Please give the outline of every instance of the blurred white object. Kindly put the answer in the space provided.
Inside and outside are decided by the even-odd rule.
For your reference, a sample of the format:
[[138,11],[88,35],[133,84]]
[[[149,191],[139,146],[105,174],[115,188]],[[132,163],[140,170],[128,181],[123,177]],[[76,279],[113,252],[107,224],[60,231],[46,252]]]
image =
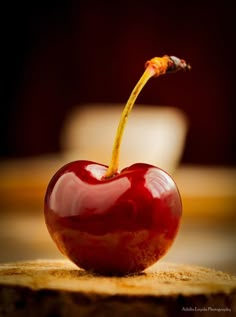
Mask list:
[[[124,133],[121,147],[119,168],[121,169],[134,163],[140,162],[152,164],[161,168],[171,173],[175,170],[181,158],[185,143],[187,128],[187,122],[186,117],[183,112],[176,108],[165,106],[155,106],[136,104],[130,114]],[[86,104],[73,110],[66,119],[61,135],[62,149],[66,160],[70,161],[83,159],[93,161],[107,165],[110,163],[113,144],[120,117],[124,107],[122,104]]]

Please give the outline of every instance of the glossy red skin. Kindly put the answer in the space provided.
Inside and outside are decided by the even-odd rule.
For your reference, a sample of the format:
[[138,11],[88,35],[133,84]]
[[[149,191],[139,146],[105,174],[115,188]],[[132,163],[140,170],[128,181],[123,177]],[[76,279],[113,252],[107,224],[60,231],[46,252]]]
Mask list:
[[122,275],[140,272],[153,264],[166,253],[173,242],[178,230],[182,212],[181,198],[175,183],[169,175],[162,170],[151,165],[138,163],[124,169],[111,178],[105,179],[106,166],[87,161],[75,161],[66,165],[59,170],[52,179],[46,192],[44,213],[47,226],[50,234],[61,252],[81,268],[103,274]]

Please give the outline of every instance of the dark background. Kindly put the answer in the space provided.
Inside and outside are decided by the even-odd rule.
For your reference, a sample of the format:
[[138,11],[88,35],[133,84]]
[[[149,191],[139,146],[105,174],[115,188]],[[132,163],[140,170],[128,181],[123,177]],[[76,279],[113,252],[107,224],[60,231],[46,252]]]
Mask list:
[[185,151],[182,159],[183,163],[221,165],[235,165],[236,161],[235,150],[235,95],[234,76],[235,53],[233,49],[235,40],[234,25],[234,10],[231,4],[217,2],[145,1],[87,1],[58,1],[8,2],[1,10],[2,29],[1,48],[3,54],[1,75],[2,79],[1,126],[1,142],[0,153],[2,158],[17,157],[26,157],[60,151],[60,132],[65,118],[72,108],[88,102],[113,102],[125,103],[130,93],[143,71],[145,61],[155,56],[175,55],[190,62],[192,66],[192,72],[174,74],[151,80],[141,93],[138,103],[169,105],[181,108],[187,115],[189,120],[189,129]]

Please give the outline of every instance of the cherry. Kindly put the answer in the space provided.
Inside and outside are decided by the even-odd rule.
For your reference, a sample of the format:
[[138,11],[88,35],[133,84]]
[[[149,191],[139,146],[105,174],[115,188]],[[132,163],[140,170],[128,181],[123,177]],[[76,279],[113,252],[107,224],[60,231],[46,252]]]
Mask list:
[[161,58],[155,58],[147,62],[145,71],[132,92],[123,111],[114,144],[111,162],[109,167],[95,162],[82,160],[68,163],[60,169],[53,177],[48,186],[45,197],[44,212],[47,228],[52,238],[61,252],[81,268],[102,274],[121,275],[140,272],[153,264],[167,252],[176,237],[180,223],[182,211],[181,197],[174,181],[166,172],[159,168],[148,164],[137,163],[120,171],[118,170],[119,152],[123,132],[128,116],[139,93],[149,78],[177,70],[191,68],[184,61],[174,57],[165,56]]

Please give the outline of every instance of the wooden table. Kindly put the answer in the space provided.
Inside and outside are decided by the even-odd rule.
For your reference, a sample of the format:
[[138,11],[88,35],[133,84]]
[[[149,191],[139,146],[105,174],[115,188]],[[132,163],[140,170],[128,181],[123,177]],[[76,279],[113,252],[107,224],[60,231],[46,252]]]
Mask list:
[[133,316],[145,317],[200,316],[236,316],[236,277],[220,272],[201,267],[169,263],[158,263],[149,269],[145,273],[121,277],[110,277],[94,275],[79,269],[67,260],[53,261],[47,260],[5,264],[0,265],[0,316],[11,317],[38,317],[56,316],[61,317],[74,317],[78,316],[85,317],[101,316],[105,317],[114,316],[128,317]]

